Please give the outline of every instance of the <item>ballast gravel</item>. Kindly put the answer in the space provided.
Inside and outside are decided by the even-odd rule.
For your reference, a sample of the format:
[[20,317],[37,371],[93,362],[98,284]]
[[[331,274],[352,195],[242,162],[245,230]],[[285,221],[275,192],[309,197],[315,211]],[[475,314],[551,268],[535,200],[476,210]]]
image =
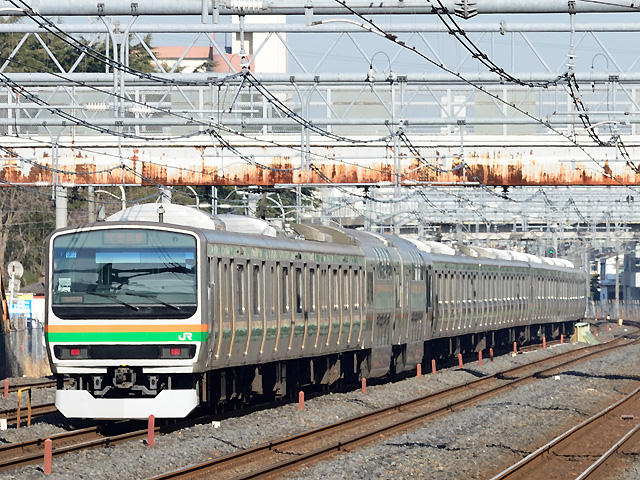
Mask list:
[[[55,399],[55,387],[51,387],[47,388],[32,388],[32,405],[40,405],[48,403],[53,403]],[[4,388],[4,379],[0,384],[0,418],[2,418],[2,412],[15,409],[17,405],[17,400],[18,392],[9,392],[8,397],[5,399],[2,393]],[[49,378],[16,377],[8,379],[11,386],[23,385],[30,383],[34,383],[40,381],[48,381],[53,379],[53,377]],[[24,407],[26,405],[27,395],[26,391],[22,393],[22,398],[21,402]]]
[[[510,392],[426,423],[419,429],[386,439],[382,443],[344,454],[304,468],[287,477],[293,479],[394,479],[415,478],[448,479],[469,478],[486,479],[510,465],[571,426],[583,420],[639,384],[640,346],[624,348],[572,367],[558,375],[530,383]],[[80,452],[54,459],[52,479],[105,479],[146,478],[317,426],[323,425],[433,392],[538,359],[583,346],[579,344],[564,344],[520,354],[496,357],[494,363],[485,358],[481,368],[476,362],[465,364],[465,369],[449,368],[439,372],[384,385],[368,386],[366,395],[359,390],[346,393],[324,395],[306,400],[304,411],[299,411],[296,403],[222,420],[217,429],[215,424],[199,425],[157,437],[155,447],[149,447],[141,440],[104,448]],[[7,479],[44,478],[41,466],[35,465],[1,473]],[[61,427],[43,423],[21,431],[33,431],[33,437],[57,432]],[[19,440],[0,431],[0,443]]]

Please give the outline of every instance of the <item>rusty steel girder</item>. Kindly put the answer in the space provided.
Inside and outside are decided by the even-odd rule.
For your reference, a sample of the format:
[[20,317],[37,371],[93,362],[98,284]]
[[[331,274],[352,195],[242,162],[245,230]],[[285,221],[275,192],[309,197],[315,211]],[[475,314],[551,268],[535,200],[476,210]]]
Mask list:
[[[241,148],[244,158],[206,144],[168,146],[122,147],[122,161],[114,147],[68,147],[59,150],[56,161],[52,161],[50,148],[38,146],[12,148],[16,158],[6,154],[0,158],[0,179],[3,184],[62,185],[155,185],[251,185],[272,186],[276,184],[371,184],[393,182],[397,179],[400,184],[428,183],[463,184],[480,183],[493,186],[640,185],[640,176],[629,162],[615,159],[615,152],[607,151],[608,157],[594,162],[572,147],[539,145],[522,147],[489,146],[465,147],[463,166],[458,146],[424,147],[421,152],[427,159],[419,159],[403,150],[396,156],[389,145],[368,146],[313,146],[310,161],[301,161],[300,154],[283,147],[246,146]],[[631,158],[635,158],[635,148],[629,148]]]

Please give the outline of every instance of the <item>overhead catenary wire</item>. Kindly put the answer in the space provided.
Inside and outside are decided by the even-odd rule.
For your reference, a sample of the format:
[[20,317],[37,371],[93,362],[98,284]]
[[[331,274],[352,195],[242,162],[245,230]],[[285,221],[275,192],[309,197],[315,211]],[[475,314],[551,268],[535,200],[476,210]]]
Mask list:
[[[436,0],[438,6],[432,5],[432,12],[436,14],[447,30],[471,55],[474,58],[488,68],[488,70],[496,74],[505,82],[533,88],[538,87],[546,88],[556,84],[567,75],[563,74],[552,80],[541,82],[536,82],[526,81],[519,78],[508,72],[497,64],[471,40],[469,36],[450,13],[449,9],[445,7],[441,0]],[[426,1],[431,4],[431,0]]]
[[84,44],[74,37],[63,30],[53,22],[36,11],[25,0],[8,0],[14,7],[20,10],[40,27],[63,42],[72,47],[80,54],[84,54],[98,61],[124,73],[128,73],[140,78],[157,82],[162,84],[179,86],[180,85],[192,85],[196,84],[211,85],[219,85],[223,84],[230,79],[241,75],[241,72],[232,73],[221,79],[210,79],[203,81],[182,81],[164,78],[148,72],[142,72],[112,58],[97,50],[90,46]]
[[423,53],[414,46],[410,46],[393,34],[387,32],[383,29],[348,5],[345,0],[334,0],[339,4],[356,16],[364,21],[372,27],[372,32],[396,44],[402,48],[406,49],[421,57],[429,63],[457,78],[468,85],[487,95],[497,101],[533,120],[558,135],[564,138],[573,145],[580,150],[594,163],[600,168],[602,174],[615,182],[636,193],[639,193],[639,191],[626,185],[616,176],[606,168],[592,155],[587,151],[586,147],[578,142],[568,134],[554,127],[548,122],[532,114],[515,104],[504,99],[498,95],[493,93],[486,88],[469,80],[462,74],[453,70]]
[[[183,119],[192,124],[198,125],[208,128],[205,132],[199,130],[182,136],[164,137],[153,137],[128,134],[105,128],[96,126],[87,121],[80,119],[54,107],[48,110],[55,114],[59,114],[65,118],[70,118],[75,124],[117,136],[147,140],[172,140],[184,138],[190,138],[203,133],[209,133],[216,137],[222,146],[240,156],[248,163],[263,169],[282,172],[299,170],[303,167],[283,168],[276,168],[261,164],[242,154],[219,134],[213,131],[214,128],[236,135],[264,143],[269,143],[280,147],[292,149],[296,151],[306,153],[304,150],[294,147],[281,144],[272,140],[253,137],[221,124],[184,115],[175,112],[122,96],[114,92],[107,91],[80,81],[73,80],[58,73],[52,73],[57,77],[120,99],[141,105],[147,108]],[[312,129],[320,135],[327,136],[335,140],[358,144],[377,142],[388,140],[389,136],[382,137],[378,139],[360,140],[336,135],[318,127]],[[24,92],[36,103],[48,105],[44,100],[19,86],[17,88],[20,93]],[[304,126],[311,123],[291,110],[288,115],[293,115],[299,124]],[[20,63],[6,57],[5,60]],[[319,156],[315,152],[310,155]],[[327,155],[323,157],[330,159]],[[4,75],[0,73],[0,78]]]

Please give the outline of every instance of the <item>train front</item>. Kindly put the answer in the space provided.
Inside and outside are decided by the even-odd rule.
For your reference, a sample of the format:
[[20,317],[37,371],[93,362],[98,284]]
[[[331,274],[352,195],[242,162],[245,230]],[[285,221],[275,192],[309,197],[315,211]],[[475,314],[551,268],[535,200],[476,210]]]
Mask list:
[[206,340],[206,322],[202,322],[201,287],[198,280],[200,239],[195,232],[166,225],[122,224],[106,224],[82,228],[56,231],[48,239],[47,301],[45,334],[53,373],[57,375],[56,407],[65,417],[114,419],[123,418],[147,418],[151,413],[160,418],[183,418],[197,406],[199,399],[195,370],[201,346]]

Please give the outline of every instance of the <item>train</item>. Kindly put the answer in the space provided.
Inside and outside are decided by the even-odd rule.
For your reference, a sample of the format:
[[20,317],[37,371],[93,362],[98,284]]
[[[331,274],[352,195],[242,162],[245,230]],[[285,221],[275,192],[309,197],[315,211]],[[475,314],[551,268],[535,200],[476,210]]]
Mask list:
[[573,323],[584,318],[586,302],[586,273],[565,260],[477,247],[451,247],[404,235],[389,235],[314,223],[293,223],[275,226],[263,220],[235,215],[213,216],[190,207],[170,204],[143,204],[127,208],[101,222],[53,231],[47,240],[46,308],[45,335],[51,369],[58,379],[55,404],[65,417],[106,419],[183,418],[199,407],[211,411],[245,404],[253,399],[272,400],[294,398],[301,389],[325,390],[365,378],[376,378],[415,370],[418,364],[429,364],[431,359],[472,352],[571,332]]

